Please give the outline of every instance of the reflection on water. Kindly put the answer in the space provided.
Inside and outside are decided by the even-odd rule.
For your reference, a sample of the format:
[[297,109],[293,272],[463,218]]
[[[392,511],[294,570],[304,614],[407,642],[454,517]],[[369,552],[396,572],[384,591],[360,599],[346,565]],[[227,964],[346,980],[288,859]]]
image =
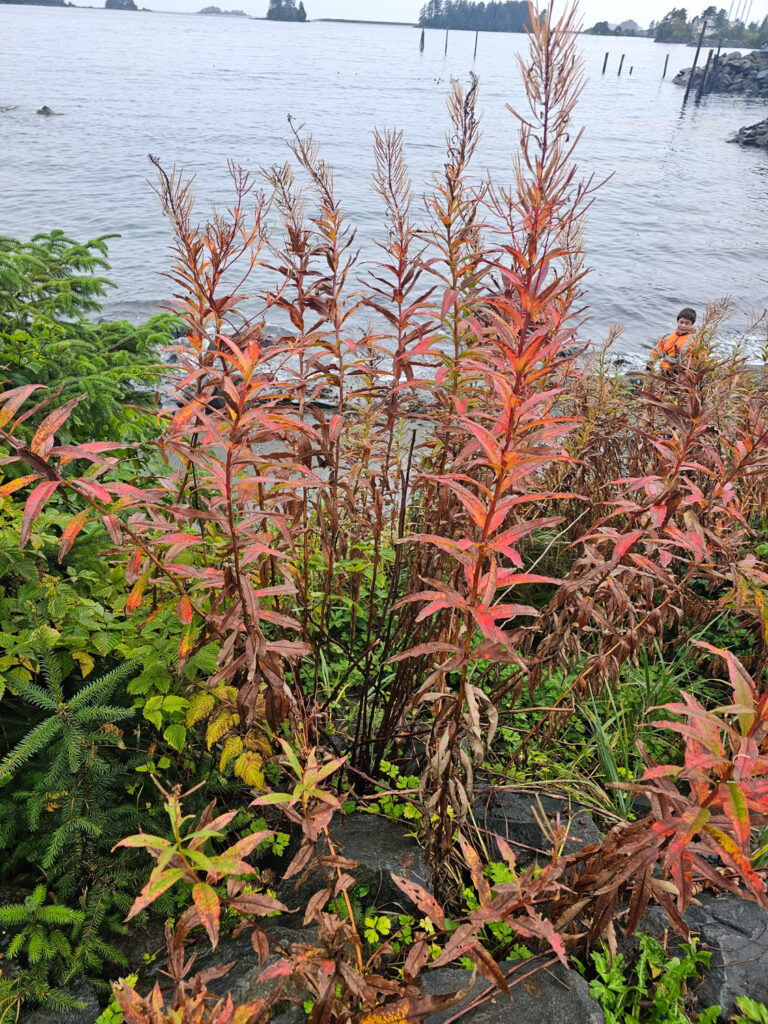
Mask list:
[[[478,174],[488,169],[500,184],[509,181],[517,131],[505,103],[522,104],[523,94],[514,58],[523,36],[481,34],[477,60],[473,64],[474,33],[451,32],[447,57],[443,57],[444,33],[427,32],[425,53],[418,53],[418,33],[409,28],[318,23],[296,26],[230,18],[0,6],[0,34],[4,41],[4,72],[0,81],[0,107],[16,106],[0,115],[0,231],[22,236],[59,226],[80,239],[115,230],[123,236],[112,243],[113,275],[120,287],[108,300],[107,312],[139,318],[171,289],[160,274],[167,266],[168,232],[148,184],[148,151],[197,174],[200,216],[212,202],[227,203],[227,157],[253,169],[285,160],[288,112],[310,127],[336,171],[337,187],[365,255],[371,256],[382,225],[381,203],[370,186],[372,128],[403,127],[412,177],[419,191],[442,164],[446,93],[451,75],[466,78],[472,68],[480,75],[484,138],[477,157]],[[683,93],[670,79],[693,58],[688,48],[658,46],[647,40],[581,38],[589,80],[577,115],[587,130],[580,151],[582,170],[603,177],[614,172],[589,213],[588,238],[590,320],[584,333],[598,340],[614,320],[627,326],[618,347],[639,361],[662,332],[672,327],[677,309],[731,292],[739,310],[733,330],[740,333],[751,309],[768,305],[768,262],[765,254],[768,155],[726,144],[725,138],[766,114],[755,102],[714,95],[681,111]],[[34,113],[44,103],[64,116],[46,119]],[[606,46],[612,51],[606,76],[600,74]],[[669,77],[660,80],[666,53],[671,52]],[[627,53],[623,76],[615,74],[621,52]]]

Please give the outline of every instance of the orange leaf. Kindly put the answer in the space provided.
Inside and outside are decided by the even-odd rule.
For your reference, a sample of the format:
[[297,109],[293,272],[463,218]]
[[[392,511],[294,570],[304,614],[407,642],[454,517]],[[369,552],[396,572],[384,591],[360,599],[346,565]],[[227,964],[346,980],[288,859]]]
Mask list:
[[213,948],[217,947],[219,934],[220,905],[218,895],[212,887],[205,883],[199,883],[193,886],[192,894],[193,900],[201,921],[208,934]]
[[188,597],[185,595],[180,598],[177,607],[177,613],[179,620],[182,625],[188,625],[192,622],[193,612],[191,603]]
[[8,423],[15,413],[32,393],[36,390],[45,386],[41,384],[32,384],[15,388],[5,392],[0,395],[0,429]]
[[135,583],[126,603],[125,610],[127,614],[131,614],[141,603],[144,591],[150,574],[146,572]]
[[73,517],[67,525],[62,534],[59,548],[58,559],[60,563],[63,558],[70,549],[77,535],[85,524],[88,517],[88,511],[86,508]]
[[35,480],[40,478],[38,474],[29,474],[13,480],[11,480],[0,486],[0,497],[6,496],[11,494]]
[[53,445],[55,432],[66,422],[74,408],[81,402],[85,395],[81,395],[68,401],[46,417],[39,426],[30,444],[30,450],[41,455],[46,455]]
[[131,556],[127,564],[125,572],[126,582],[130,583],[134,583],[139,576],[141,568],[143,553],[141,549],[137,548]]

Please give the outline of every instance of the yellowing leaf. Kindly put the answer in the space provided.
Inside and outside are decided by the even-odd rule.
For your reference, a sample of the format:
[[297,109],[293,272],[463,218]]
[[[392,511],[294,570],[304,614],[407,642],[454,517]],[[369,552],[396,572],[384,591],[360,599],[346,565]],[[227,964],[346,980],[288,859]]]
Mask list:
[[215,717],[210,723],[206,731],[206,742],[209,749],[225,735],[229,729],[237,724],[237,718],[234,714],[227,712],[223,712]]
[[208,717],[213,710],[216,702],[214,697],[210,692],[204,691],[199,691],[190,701],[189,707],[187,712],[186,721],[187,726],[190,727],[194,725],[202,719]]
[[87,677],[93,669],[95,665],[95,661],[91,655],[82,651],[71,651],[71,656],[78,662],[83,678]]
[[238,756],[241,752],[243,748],[242,740],[237,736],[229,736],[225,742],[221,754],[219,768],[220,772],[224,772],[227,764],[232,758]]
[[249,786],[262,791],[265,789],[265,783],[263,771],[263,760],[260,754],[252,752],[245,752],[240,755],[235,763],[234,770],[235,775],[242,780]]

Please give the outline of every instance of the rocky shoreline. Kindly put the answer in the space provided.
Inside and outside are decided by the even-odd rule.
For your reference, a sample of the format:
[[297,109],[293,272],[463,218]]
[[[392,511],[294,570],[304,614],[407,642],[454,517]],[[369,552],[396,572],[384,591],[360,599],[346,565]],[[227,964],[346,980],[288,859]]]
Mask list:
[[[768,51],[752,51],[746,54],[738,52],[721,55],[715,68],[711,68],[705,90],[711,92],[756,96],[768,99]],[[675,84],[686,87],[691,77],[692,68],[681,69],[673,80]],[[693,74],[692,85],[694,89],[698,89],[706,72],[706,61],[703,66],[697,67]]]

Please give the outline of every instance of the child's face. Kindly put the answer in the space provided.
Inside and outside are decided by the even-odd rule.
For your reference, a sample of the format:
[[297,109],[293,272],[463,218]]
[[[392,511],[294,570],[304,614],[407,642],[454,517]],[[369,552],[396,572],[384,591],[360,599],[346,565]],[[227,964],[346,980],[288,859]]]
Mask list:
[[679,333],[689,333],[693,330],[694,322],[686,317],[680,317],[677,321],[677,327]]

